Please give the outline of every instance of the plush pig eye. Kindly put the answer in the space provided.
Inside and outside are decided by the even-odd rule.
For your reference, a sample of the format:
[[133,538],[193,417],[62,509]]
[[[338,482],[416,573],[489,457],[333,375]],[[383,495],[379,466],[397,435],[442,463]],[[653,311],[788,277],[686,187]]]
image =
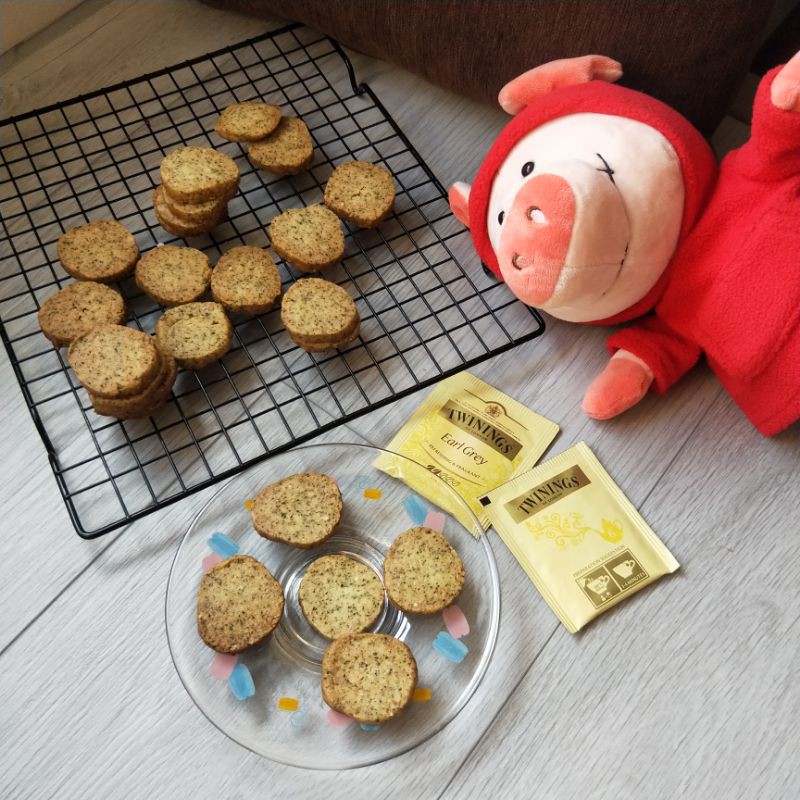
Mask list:
[[504,211],[500,211],[498,217],[498,222],[501,226],[503,224],[505,213]]
[[521,173],[523,177],[527,177],[533,171],[535,166],[534,162],[529,161],[524,164],[522,168]]

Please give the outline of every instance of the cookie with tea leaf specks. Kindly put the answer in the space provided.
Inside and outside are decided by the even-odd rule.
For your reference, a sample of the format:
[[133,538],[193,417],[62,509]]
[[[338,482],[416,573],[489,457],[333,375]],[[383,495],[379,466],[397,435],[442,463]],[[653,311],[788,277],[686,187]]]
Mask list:
[[321,688],[324,701],[333,709],[360,722],[376,724],[398,716],[410,703],[417,681],[417,664],[408,645],[390,636],[370,633],[359,633],[338,638],[326,649],[322,663]]
[[465,575],[463,564],[458,554],[441,533],[428,528],[420,526],[408,530],[398,536],[388,551],[384,561],[384,582],[388,598],[397,607],[408,614],[429,615],[439,612],[451,604],[460,593],[464,585]]
[[307,549],[320,544],[332,535],[341,518],[343,504],[340,490],[335,480],[323,473],[305,472],[286,477],[265,487],[252,499],[251,512],[254,529],[263,537],[297,547]]
[[109,282],[122,279],[132,271],[139,256],[139,249],[132,234],[116,220],[96,220],[87,224],[75,227],[65,232],[58,240],[56,248],[58,257],[66,272],[78,280]]
[[295,208],[284,211],[270,222],[268,229],[270,241],[275,251],[286,261],[303,272],[314,272],[323,270],[339,262],[345,254],[345,242],[341,224],[337,216],[322,205],[313,205],[303,208]]
[[273,132],[261,140],[250,142],[248,146],[248,157],[253,165],[260,169],[276,174],[283,175],[296,174],[310,166],[313,161],[313,143],[307,127],[302,120],[290,117],[283,117]]
[[283,297],[281,305],[281,320],[288,334],[295,344],[309,352],[324,352],[349,343],[358,337],[360,329],[360,318],[356,305],[346,290],[338,285],[320,278],[304,278],[291,285]]
[[230,312],[251,316],[264,313],[274,306],[281,294],[281,281],[278,269],[270,254],[261,248],[250,246],[236,246],[225,252],[218,261],[211,275],[211,289],[214,299]]
[[299,589],[299,601],[304,615],[311,626],[328,639],[334,639],[347,634],[363,632],[374,624],[383,608],[384,590],[380,579],[373,569],[366,564],[344,555],[334,554],[320,557],[311,564],[302,578]]
[[392,176],[385,168],[368,162],[358,161],[344,162],[336,167],[327,182],[324,194],[324,205],[341,218],[366,228],[374,227],[387,217],[393,208],[396,192]]
[[77,377],[89,392],[100,397],[117,398],[129,397],[143,390],[155,377],[161,366],[160,354],[153,337],[139,330],[122,325],[106,324],[94,328],[71,343],[68,352],[68,360]]
[[215,302],[195,302],[168,308],[156,323],[156,338],[161,349],[171,354],[180,366],[189,369],[199,369],[223,357],[229,350],[232,342],[233,328],[222,306]]
[[57,347],[67,345],[93,328],[103,324],[124,324],[127,317],[127,310],[123,299],[119,293],[104,284],[87,281],[78,281],[62,288],[43,303],[37,315],[40,327],[45,336]]
[[239,170],[234,160],[227,155],[213,148],[197,146],[183,146],[173,149],[162,161],[160,167],[161,185],[168,198],[183,203],[197,203],[224,196],[238,186],[240,175]]
[[284,595],[282,587],[265,566],[251,556],[235,555],[218,563],[202,576],[198,593],[196,614],[198,633],[205,643],[217,652],[229,654],[237,654],[260,643],[269,636],[279,623],[284,609]]
[[207,292],[210,283],[211,273],[208,257],[201,251],[194,248],[169,245],[161,245],[150,250],[141,257],[135,268],[135,278],[137,286],[146,294],[157,302],[165,306],[174,306],[197,301]]
[[281,110],[277,106],[261,102],[247,101],[231,105],[224,109],[215,124],[215,131],[224,138],[230,141],[240,142],[245,141],[249,142],[263,139],[273,132],[280,122],[282,117]]

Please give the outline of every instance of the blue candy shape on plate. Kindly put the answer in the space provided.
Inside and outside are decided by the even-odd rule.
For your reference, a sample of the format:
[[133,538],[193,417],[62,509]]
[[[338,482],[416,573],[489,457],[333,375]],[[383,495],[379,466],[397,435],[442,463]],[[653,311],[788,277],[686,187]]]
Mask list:
[[243,663],[237,663],[233,670],[228,678],[228,684],[231,691],[237,700],[245,700],[255,694],[255,688],[253,680],[249,670]]
[[239,546],[235,541],[225,534],[220,532],[214,532],[208,541],[209,547],[224,559],[231,557],[239,552]]
[[422,525],[427,515],[428,511],[426,504],[417,495],[412,495],[403,501],[404,508],[415,525]]
[[461,641],[454,638],[447,632],[441,631],[437,636],[433,643],[433,647],[442,655],[449,660],[455,663],[460,663],[464,659],[468,652],[468,647]]

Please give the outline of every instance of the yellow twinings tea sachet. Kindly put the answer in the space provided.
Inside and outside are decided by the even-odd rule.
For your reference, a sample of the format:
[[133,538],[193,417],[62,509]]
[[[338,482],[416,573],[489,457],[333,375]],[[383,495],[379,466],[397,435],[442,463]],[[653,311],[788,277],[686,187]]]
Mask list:
[[[409,457],[440,477],[462,497],[474,512],[484,531],[490,523],[477,498],[535,464],[558,433],[559,427],[471,374],[462,372],[443,381],[431,392],[388,445],[388,449]],[[474,530],[474,521],[458,506],[454,506],[452,494],[438,481],[427,480],[424,471],[411,469],[402,460],[387,452],[376,459],[373,466],[403,481],[417,492],[451,513],[474,535],[479,536],[481,531]]]
[[560,620],[571,633],[576,632],[601,613],[662,576],[678,569],[678,563],[611,478],[585,443],[579,444],[488,493],[481,501],[492,524]]

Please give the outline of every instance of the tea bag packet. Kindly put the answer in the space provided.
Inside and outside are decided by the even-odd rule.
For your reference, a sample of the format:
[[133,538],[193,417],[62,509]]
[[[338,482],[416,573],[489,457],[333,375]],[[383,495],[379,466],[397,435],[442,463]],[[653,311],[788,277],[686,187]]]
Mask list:
[[471,374],[462,372],[443,381],[431,392],[388,445],[388,449],[409,457],[439,477],[463,498],[479,520],[482,529],[476,530],[475,522],[460,505],[454,505],[452,494],[439,480],[429,478],[423,470],[409,468],[408,463],[389,452],[379,456],[374,463],[375,467],[402,480],[414,490],[454,516],[477,538],[490,522],[477,498],[535,464],[558,433],[559,426],[537,414]]
[[575,633],[598,615],[659,578],[678,569],[678,563],[614,482],[585,443],[580,443],[556,457],[498,487],[480,499],[492,524],[560,620],[570,632]]

